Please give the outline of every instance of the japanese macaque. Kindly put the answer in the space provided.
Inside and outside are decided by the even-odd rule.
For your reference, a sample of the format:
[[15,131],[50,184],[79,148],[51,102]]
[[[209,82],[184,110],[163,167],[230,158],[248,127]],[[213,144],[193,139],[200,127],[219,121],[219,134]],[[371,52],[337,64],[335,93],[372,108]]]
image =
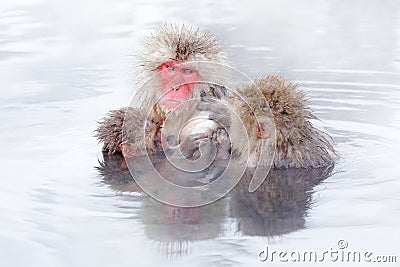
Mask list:
[[[96,131],[99,141],[104,143],[103,152],[110,154],[122,152],[125,158],[133,157],[138,150],[153,151],[164,148],[163,145],[169,145],[162,133],[164,120],[172,113],[179,112],[185,102],[192,99],[200,99],[206,94],[214,97],[221,94],[207,84],[198,83],[201,81],[212,81],[223,85],[226,78],[220,69],[227,61],[220,45],[211,34],[187,27],[163,26],[146,40],[145,50],[139,57],[139,82],[144,84],[136,94],[140,101],[138,108],[129,107],[118,110],[111,111],[101,123]],[[206,120],[204,125],[210,125],[208,134],[199,132],[199,125],[187,127],[182,133],[185,138],[179,141],[179,148],[183,155],[191,157],[198,148],[199,143],[214,136],[217,128],[212,120]],[[208,115],[215,114],[219,119],[223,120],[224,115],[213,110],[207,111]],[[183,109],[179,114],[185,114]],[[208,65],[203,63],[214,63]]]
[[[279,76],[269,76],[249,84],[240,85],[237,89],[237,93],[227,93],[224,87],[228,78],[222,67],[227,61],[222,48],[215,37],[208,33],[186,27],[163,26],[147,39],[144,52],[139,56],[140,68],[138,80],[143,84],[137,95],[140,99],[139,108],[130,107],[110,112],[99,125],[96,135],[100,142],[104,142],[103,152],[109,154],[122,153],[125,158],[134,157],[138,150],[154,151],[177,147],[185,158],[195,157],[200,143],[211,141],[215,143],[222,158],[231,153],[238,155],[251,166],[261,165],[269,161],[261,156],[262,149],[275,149],[273,168],[316,168],[333,164],[334,149],[328,136],[314,127],[309,120],[316,118],[308,108],[304,95],[296,85]],[[224,109],[214,103],[213,99],[223,100],[232,110]],[[175,124],[167,122],[176,122],[176,131],[179,135],[169,133],[166,126]],[[222,86],[216,86],[198,81],[211,81]],[[246,106],[241,103],[239,94],[246,99]],[[240,125],[244,126],[245,132],[239,131]],[[207,65],[198,62],[213,63]]]
[[[268,145],[275,144],[275,150],[273,162],[273,168],[317,168],[332,165],[334,162],[335,151],[331,139],[328,135],[314,127],[309,120],[316,118],[309,109],[307,105],[307,101],[304,94],[296,84],[289,81],[285,77],[271,75],[264,78],[257,79],[251,84],[240,85],[237,89],[246,100],[247,105],[243,105],[241,101],[234,97],[231,98],[231,105],[233,105],[246,129],[250,145],[248,147],[241,141],[245,137],[232,135],[232,148],[238,151],[242,151],[242,155],[246,155],[246,150],[249,150],[249,162],[250,166],[256,163],[263,165],[263,159],[257,157],[260,153],[259,149],[262,141],[271,138],[271,125],[275,124],[275,138],[274,142],[266,142],[264,149],[271,149]],[[260,98],[255,92],[259,89],[266,100]],[[256,117],[262,118],[256,122]],[[271,112],[267,110],[268,105]],[[231,128],[236,126],[232,124]]]

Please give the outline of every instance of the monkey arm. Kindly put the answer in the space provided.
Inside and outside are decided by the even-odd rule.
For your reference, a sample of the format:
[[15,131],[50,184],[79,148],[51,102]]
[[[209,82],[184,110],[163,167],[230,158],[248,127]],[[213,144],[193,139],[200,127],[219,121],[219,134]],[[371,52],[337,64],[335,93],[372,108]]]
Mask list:
[[158,128],[162,119],[156,114],[151,113],[147,114],[144,110],[139,108],[127,107],[110,111],[100,122],[95,135],[100,143],[103,143],[103,153],[111,154],[122,153],[125,155],[133,155],[135,151],[144,149],[152,151],[155,150],[155,146],[154,142]]
[[127,107],[116,110],[111,110],[99,123],[98,128],[94,131],[96,132],[95,137],[97,137],[99,143],[103,143],[102,152],[110,155],[117,153],[121,153],[121,149],[120,146],[122,142],[122,128],[126,110],[127,110]]

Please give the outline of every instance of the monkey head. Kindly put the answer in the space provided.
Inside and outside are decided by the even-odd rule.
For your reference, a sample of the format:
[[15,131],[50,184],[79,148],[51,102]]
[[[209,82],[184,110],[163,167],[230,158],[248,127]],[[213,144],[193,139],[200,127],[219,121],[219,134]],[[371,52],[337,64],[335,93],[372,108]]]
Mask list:
[[211,82],[223,85],[226,80],[223,65],[227,64],[227,60],[222,47],[213,35],[188,26],[164,25],[155,30],[146,40],[143,52],[138,55],[138,80],[141,85],[137,91],[137,95],[141,105],[145,109],[150,110],[155,103],[160,103],[163,108],[167,110],[173,109],[179,104],[192,98],[199,97],[200,91],[204,89],[204,83]]

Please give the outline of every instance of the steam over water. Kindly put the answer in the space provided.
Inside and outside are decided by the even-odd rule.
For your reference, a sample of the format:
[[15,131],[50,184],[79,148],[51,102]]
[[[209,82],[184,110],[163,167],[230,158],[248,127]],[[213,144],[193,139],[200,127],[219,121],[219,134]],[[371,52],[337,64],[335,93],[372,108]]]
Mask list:
[[[400,186],[399,164],[400,142],[400,2],[392,0],[316,1],[247,1],[239,4],[234,1],[156,1],[98,0],[94,1],[6,0],[0,4],[0,137],[2,176],[0,187],[0,266],[250,266],[272,264],[258,260],[259,251],[268,246],[270,250],[314,250],[320,253],[331,248],[338,249],[338,240],[345,240],[352,251],[370,251],[377,255],[396,255],[399,262]],[[141,193],[126,173],[119,172],[120,157],[113,157],[104,161],[93,133],[99,119],[109,110],[128,105],[135,90],[134,60],[131,56],[140,51],[144,35],[163,22],[184,22],[214,32],[222,41],[235,67],[252,78],[273,73],[283,74],[303,87],[314,112],[321,120],[314,123],[331,134],[335,141],[340,158],[334,169],[309,171],[277,171],[270,174],[270,181],[253,194],[246,193],[247,187],[240,184],[226,197],[211,205],[195,209],[181,209],[162,205]],[[308,263],[295,263],[300,267]]]

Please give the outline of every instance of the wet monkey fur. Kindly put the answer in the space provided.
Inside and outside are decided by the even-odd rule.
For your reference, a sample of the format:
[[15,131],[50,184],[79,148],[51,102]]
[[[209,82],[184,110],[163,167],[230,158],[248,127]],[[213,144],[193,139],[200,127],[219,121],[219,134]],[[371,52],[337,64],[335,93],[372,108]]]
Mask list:
[[[272,127],[276,126],[275,139],[275,154],[273,162],[273,168],[315,168],[332,165],[336,154],[330,137],[313,126],[310,120],[316,118],[310,110],[305,97],[299,86],[280,76],[272,75],[257,79],[253,83],[238,85],[235,89],[246,98],[248,106],[241,104],[236,94],[228,92],[224,87],[197,83],[199,79],[225,85],[228,78],[221,66],[229,64],[222,47],[212,34],[185,26],[164,25],[156,30],[146,40],[144,51],[138,55],[139,69],[137,80],[139,84],[147,83],[144,90],[138,90],[137,95],[140,100],[139,107],[128,107],[112,111],[105,116],[96,130],[96,136],[103,145],[103,153],[111,154],[122,153],[125,158],[133,157],[138,149],[145,149],[150,152],[177,145],[187,158],[193,157],[201,140],[212,140],[220,149],[222,158],[228,153],[237,154],[238,156],[249,155],[249,165],[263,164],[264,159],[260,158],[260,142],[269,138]],[[167,116],[172,116],[181,121],[181,125],[185,126],[185,121],[190,119],[190,113],[193,118],[202,114],[203,120],[197,121],[198,126],[184,127],[181,140],[171,140],[164,130]],[[246,137],[239,134],[227,134],[236,132],[239,122],[246,128]],[[231,111],[215,104],[215,100],[221,101],[227,105]],[[184,103],[192,100],[191,112],[187,112]],[[243,138],[248,138],[249,148],[244,147]],[[260,122],[255,120],[254,114],[264,119]],[[199,65],[195,62],[208,62],[213,64]],[[232,116],[232,111],[239,116],[239,120]],[[255,92],[261,92],[265,99],[260,99],[260,94]]]

